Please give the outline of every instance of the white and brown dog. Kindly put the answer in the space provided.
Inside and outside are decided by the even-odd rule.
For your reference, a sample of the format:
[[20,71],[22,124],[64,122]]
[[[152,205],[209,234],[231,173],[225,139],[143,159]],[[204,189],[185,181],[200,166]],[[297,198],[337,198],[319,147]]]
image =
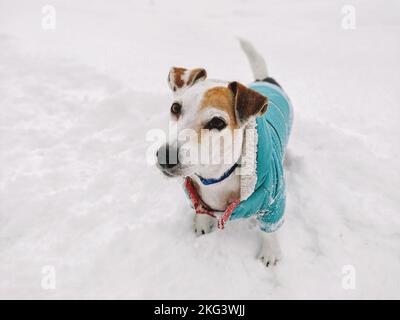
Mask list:
[[209,233],[217,224],[221,229],[229,219],[255,216],[260,223],[263,237],[263,244],[258,256],[266,266],[275,265],[282,255],[275,232],[283,222],[285,198],[282,160],[289,135],[292,121],[292,111],[289,99],[276,81],[268,76],[265,62],[249,42],[241,39],[241,45],[250,62],[256,81],[248,87],[239,83],[208,79],[205,70],[201,68],[189,70],[184,68],[172,68],[168,76],[168,83],[174,95],[170,110],[170,117],[176,133],[157,151],[158,167],[167,177],[185,177],[185,190],[196,212],[194,219],[194,232],[199,235]]

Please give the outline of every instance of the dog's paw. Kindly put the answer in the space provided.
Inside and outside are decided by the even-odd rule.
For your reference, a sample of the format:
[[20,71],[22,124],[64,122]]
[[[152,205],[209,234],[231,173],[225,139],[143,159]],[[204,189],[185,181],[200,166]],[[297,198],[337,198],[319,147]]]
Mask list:
[[194,231],[197,236],[203,235],[209,233],[213,230],[215,223],[215,218],[205,214],[196,214],[194,218],[194,226],[193,224]]
[[264,240],[260,251],[258,255],[258,257],[263,264],[267,267],[271,266],[275,266],[282,258],[282,253],[278,242],[275,234],[264,234]]
[[258,256],[259,259],[266,267],[278,265],[276,264],[281,260],[282,256],[281,256],[280,252],[271,252],[270,250],[266,251],[262,249]]

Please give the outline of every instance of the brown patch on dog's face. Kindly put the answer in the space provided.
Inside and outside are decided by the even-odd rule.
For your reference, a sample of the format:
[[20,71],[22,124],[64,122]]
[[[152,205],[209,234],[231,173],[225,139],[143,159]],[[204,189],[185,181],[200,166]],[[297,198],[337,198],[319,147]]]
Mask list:
[[215,87],[207,90],[204,94],[201,104],[200,110],[204,110],[204,109],[212,107],[226,112],[229,116],[229,125],[231,129],[235,129],[239,127],[238,120],[237,122],[234,106],[234,96],[231,90],[225,87]]

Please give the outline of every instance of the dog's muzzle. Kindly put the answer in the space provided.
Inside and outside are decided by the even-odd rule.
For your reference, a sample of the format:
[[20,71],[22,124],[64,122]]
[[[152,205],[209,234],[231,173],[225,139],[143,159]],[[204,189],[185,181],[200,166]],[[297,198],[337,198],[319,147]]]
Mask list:
[[165,144],[159,148],[156,154],[157,158],[157,163],[159,167],[165,174],[170,176],[174,175],[173,173],[173,169],[176,168],[179,163],[178,153],[178,149],[175,147],[168,144]]

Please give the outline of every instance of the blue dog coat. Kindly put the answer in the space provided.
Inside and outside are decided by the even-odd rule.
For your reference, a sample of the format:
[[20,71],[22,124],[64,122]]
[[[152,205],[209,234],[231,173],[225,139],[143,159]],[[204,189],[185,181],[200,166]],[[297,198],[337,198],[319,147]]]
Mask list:
[[[251,216],[256,216],[262,230],[266,232],[274,232],[282,225],[285,206],[285,188],[283,168],[283,159],[291,129],[293,116],[290,100],[279,86],[266,82],[254,82],[248,87],[269,98],[268,108],[265,114],[249,121],[245,131],[245,142],[240,164],[241,186],[241,191],[240,199],[229,205],[219,222],[219,227],[223,228],[226,221],[241,218],[247,218]],[[208,209],[197,196],[190,179],[186,177],[185,190],[192,202],[192,206],[198,214],[208,214],[215,217],[215,214]]]

